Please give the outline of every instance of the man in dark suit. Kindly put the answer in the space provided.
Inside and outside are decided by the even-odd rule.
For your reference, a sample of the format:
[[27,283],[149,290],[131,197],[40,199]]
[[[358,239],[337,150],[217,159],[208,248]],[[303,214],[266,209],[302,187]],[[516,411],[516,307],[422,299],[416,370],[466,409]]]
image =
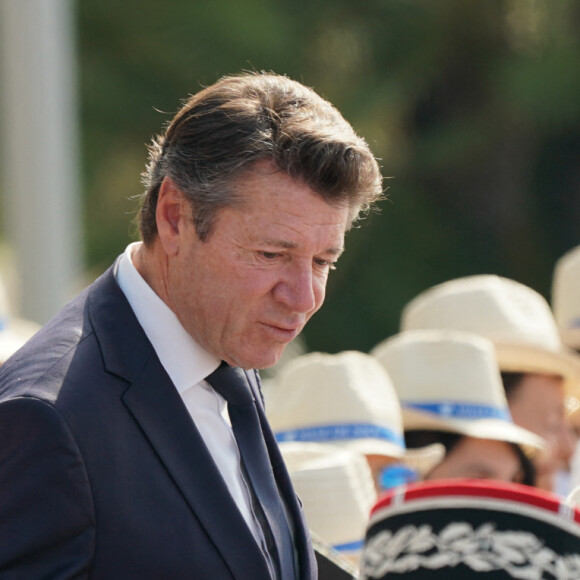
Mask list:
[[264,415],[257,369],[273,365],[323,301],[327,275],[343,249],[344,235],[361,210],[367,209],[381,194],[380,169],[365,143],[331,105],[297,82],[270,73],[227,77],[190,98],[151,148],[139,221],[143,241],[130,245],[110,269],[65,308],[0,369],[0,578],[5,579],[214,580],[315,579],[316,565],[306,525],[275,442]]

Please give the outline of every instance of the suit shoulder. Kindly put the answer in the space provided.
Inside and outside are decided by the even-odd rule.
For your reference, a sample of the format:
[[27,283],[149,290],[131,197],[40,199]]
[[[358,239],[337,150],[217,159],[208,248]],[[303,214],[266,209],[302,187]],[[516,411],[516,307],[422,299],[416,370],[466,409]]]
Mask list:
[[63,379],[79,351],[86,351],[90,344],[94,342],[94,331],[88,311],[90,294],[94,291],[96,281],[71,301],[46,324],[21,348],[0,367],[0,400],[21,396],[31,396],[48,401],[54,401]]

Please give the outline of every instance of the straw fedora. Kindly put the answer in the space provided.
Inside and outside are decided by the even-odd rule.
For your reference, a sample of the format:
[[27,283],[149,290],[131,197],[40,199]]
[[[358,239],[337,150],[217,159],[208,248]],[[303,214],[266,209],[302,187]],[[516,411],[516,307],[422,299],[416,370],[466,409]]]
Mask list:
[[280,444],[280,448],[296,492],[302,503],[309,529],[358,569],[358,562],[362,548],[370,511],[377,498],[371,471],[363,455],[349,450],[310,443],[289,442]]
[[406,305],[402,313],[401,330],[448,328],[476,333],[490,339],[494,344],[501,371],[554,374],[564,376],[567,396],[580,396],[580,357],[562,344],[553,315],[547,302],[539,293],[520,283],[494,275],[477,275],[448,281],[423,292]]
[[491,341],[475,334],[450,330],[406,331],[382,342],[372,350],[372,354],[384,366],[392,380],[401,401],[405,430],[443,430],[478,438],[500,440],[518,444],[530,455],[546,448],[546,442],[535,434],[514,424],[511,417],[493,347]]
[[368,455],[380,455],[402,459],[421,473],[427,472],[441,460],[444,452],[440,445],[434,445],[419,449],[406,450],[404,440],[400,405],[394,388],[389,377],[377,360],[365,353],[354,351],[345,351],[339,354],[311,353],[295,358],[283,368],[278,376],[276,385],[270,389],[271,397],[266,406],[268,418],[278,442],[297,441],[337,445]]
[[556,263],[552,282],[552,305],[556,322],[563,342],[567,346],[576,350],[580,350],[580,245],[564,254]]
[[458,580],[475,577],[480,574],[488,580],[512,578],[529,579],[577,580],[580,576],[580,510],[554,494],[523,485],[494,481],[456,480],[423,482],[390,492],[381,497],[372,510],[361,560],[361,580],[386,580],[391,578]]

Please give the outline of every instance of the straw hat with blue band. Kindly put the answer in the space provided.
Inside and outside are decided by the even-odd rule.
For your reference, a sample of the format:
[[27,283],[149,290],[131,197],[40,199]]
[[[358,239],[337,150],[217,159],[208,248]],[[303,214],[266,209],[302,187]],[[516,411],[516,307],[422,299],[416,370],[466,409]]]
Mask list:
[[491,340],[495,348],[500,370],[512,372],[554,374],[564,376],[566,395],[580,398],[580,356],[562,344],[555,321],[547,301],[536,291],[515,281],[494,275],[477,275],[448,281],[428,289],[409,302],[403,310],[401,321],[401,331],[424,329],[452,329],[475,333]]
[[279,373],[276,384],[269,389],[269,397],[266,402],[267,415],[276,437],[280,443],[293,441],[333,445],[353,450],[366,455],[380,455],[401,459],[422,473],[429,471],[443,457],[443,449],[439,445],[413,450],[405,450],[400,404],[388,374],[371,355],[355,351],[346,351],[338,354],[312,353],[298,357],[287,364]]
[[370,424],[358,423],[353,423],[349,424],[340,424],[309,427],[276,432],[275,437],[278,442],[298,441],[307,442],[319,442],[348,441],[364,439],[380,440],[393,443],[400,447],[404,447],[404,437],[400,434],[388,428]]
[[370,510],[377,497],[371,471],[363,455],[350,450],[311,443],[288,442],[279,445],[297,494],[300,498],[308,525],[310,530],[328,544],[352,565],[357,568],[362,547]]
[[500,440],[518,444],[530,456],[546,449],[546,442],[535,434],[514,424],[509,411],[492,343],[488,340],[472,333],[448,330],[428,330],[424,331],[407,331],[383,341],[371,352],[385,368],[392,380],[401,401],[405,430],[436,430],[452,432],[478,438]]

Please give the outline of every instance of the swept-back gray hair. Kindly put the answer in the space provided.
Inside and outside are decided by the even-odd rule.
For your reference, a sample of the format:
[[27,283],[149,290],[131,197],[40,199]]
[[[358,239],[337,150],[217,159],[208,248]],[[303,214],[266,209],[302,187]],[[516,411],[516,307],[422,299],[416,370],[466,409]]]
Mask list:
[[146,190],[143,196],[139,216],[139,226],[142,238],[146,244],[152,243],[157,234],[155,213],[160,186],[165,177],[169,177],[190,200],[197,234],[202,241],[209,235],[215,213],[219,208],[237,203],[229,184],[257,161],[270,161],[275,169],[284,172],[294,179],[301,180],[330,204],[349,204],[351,223],[363,211],[367,210],[382,196],[382,179],[378,163],[366,143],[334,107],[311,89],[284,76],[266,73],[246,73],[226,77],[190,97],[168,125],[164,134],[154,139],[150,149],[149,162],[143,177]]

